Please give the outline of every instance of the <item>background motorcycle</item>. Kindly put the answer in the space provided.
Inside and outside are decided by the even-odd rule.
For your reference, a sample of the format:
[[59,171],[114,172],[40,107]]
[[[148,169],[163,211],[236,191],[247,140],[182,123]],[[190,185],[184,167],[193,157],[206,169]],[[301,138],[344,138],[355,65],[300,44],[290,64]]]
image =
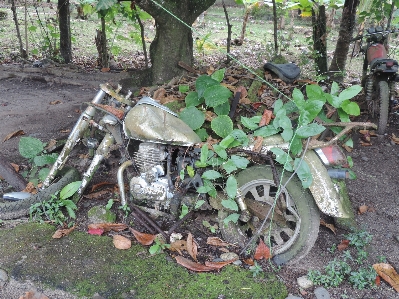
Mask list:
[[[147,97],[143,98],[135,104],[129,99],[130,95],[122,96],[109,85],[103,84],[91,103],[81,115],[45,181],[39,193],[17,201],[0,203],[0,219],[16,218],[28,214],[31,205],[49,198],[69,183],[81,179],[78,171],[65,165],[74,146],[81,141],[89,148],[89,153],[93,153],[91,163],[83,174],[81,185],[77,197],[81,196],[95,174],[101,162],[115,151],[120,151],[121,160],[117,175],[122,206],[126,204],[137,210],[138,207],[152,215],[176,219],[183,204],[193,211],[198,201],[205,201],[200,209],[212,217],[212,221],[217,221],[222,238],[228,242],[235,243],[242,247],[247,243],[251,235],[257,234],[264,237],[265,241],[272,247],[273,259],[277,264],[292,263],[301,259],[310,251],[318,236],[321,212],[334,217],[345,218],[351,215],[344,205],[344,201],[338,185],[330,178],[330,174],[334,174],[341,178],[346,178],[346,172],[329,168],[333,165],[345,164],[346,160],[339,147],[323,143],[323,148],[309,147],[303,157],[309,166],[312,174],[313,182],[309,189],[304,189],[300,181],[295,175],[282,171],[281,167],[275,165],[269,150],[276,147],[283,149],[290,148],[278,134],[264,139],[260,152],[254,152],[254,141],[244,148],[237,148],[237,155],[245,156],[250,162],[247,168],[237,172],[238,191],[235,199],[240,209],[241,218],[235,223],[231,221],[226,224],[224,220],[233,212],[220,204],[225,195],[222,188],[216,188],[217,197],[210,197],[205,193],[198,193],[197,189],[203,185],[202,175],[205,171],[219,166],[197,167],[196,162],[207,161],[212,157],[204,156],[199,145],[201,140],[188,126],[166,107]],[[130,200],[125,197],[125,176],[128,176]],[[218,184],[223,187],[226,182],[220,177]],[[189,173],[187,165],[194,169],[193,173]],[[128,175],[124,172],[128,168],[133,171]],[[14,194],[4,195],[10,199]],[[133,141],[133,146],[129,146],[129,141]]]
[[367,28],[367,34],[358,36],[354,40],[366,38],[366,45],[360,49],[364,55],[363,68],[362,85],[365,90],[366,100],[373,118],[378,116],[378,123],[377,134],[381,135],[384,134],[387,126],[390,106],[394,106],[396,93],[396,82],[399,81],[398,70],[398,63],[396,60],[389,58],[387,53],[388,45],[387,45],[389,34],[396,31],[389,30],[385,30],[380,26]]

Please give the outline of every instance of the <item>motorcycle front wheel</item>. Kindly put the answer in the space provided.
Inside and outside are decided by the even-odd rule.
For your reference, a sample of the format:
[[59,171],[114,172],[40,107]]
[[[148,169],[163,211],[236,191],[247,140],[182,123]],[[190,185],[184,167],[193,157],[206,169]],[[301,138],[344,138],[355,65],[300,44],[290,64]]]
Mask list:
[[27,198],[15,201],[4,202],[0,203],[0,219],[5,220],[9,219],[13,219],[25,216],[29,214],[29,210],[32,205],[39,202],[44,201],[50,200],[52,195],[54,195],[64,187],[70,183],[76,181],[80,181],[80,173],[74,168],[70,167],[66,167],[60,171],[53,182],[48,188],[40,190],[37,194],[33,194]]
[[[261,229],[260,234],[263,238],[265,242],[271,249],[273,257],[273,261],[278,265],[295,263],[307,255],[313,246],[318,236],[320,221],[319,209],[315,204],[313,197],[307,189],[303,189],[302,185],[298,178],[295,176],[286,184],[291,173],[284,172],[282,183],[282,193],[285,201],[281,203],[277,198],[278,203],[270,213],[266,221],[265,225],[261,228],[262,223],[272,207],[276,199],[275,196],[278,189],[273,180],[273,175],[270,166],[254,166],[243,171],[237,175],[237,181],[244,200],[252,216],[248,223],[241,223],[233,224],[231,221],[228,228],[221,226],[221,230],[224,240],[229,241],[237,241],[233,236],[246,236],[246,241],[256,232]],[[278,172],[281,173],[280,167]]]

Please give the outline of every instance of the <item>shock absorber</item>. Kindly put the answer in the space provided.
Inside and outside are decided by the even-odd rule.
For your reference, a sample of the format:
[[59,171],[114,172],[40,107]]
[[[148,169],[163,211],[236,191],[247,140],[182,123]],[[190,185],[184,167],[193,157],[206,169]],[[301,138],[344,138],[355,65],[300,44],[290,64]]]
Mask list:
[[371,76],[369,76],[366,81],[366,101],[370,101],[372,100],[373,84],[373,80]]

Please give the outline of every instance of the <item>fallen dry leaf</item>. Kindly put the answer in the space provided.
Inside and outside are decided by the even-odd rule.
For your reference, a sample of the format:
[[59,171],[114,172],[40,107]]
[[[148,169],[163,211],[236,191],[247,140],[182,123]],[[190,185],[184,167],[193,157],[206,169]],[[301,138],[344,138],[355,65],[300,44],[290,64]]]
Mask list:
[[320,221],[320,224],[328,228],[335,234],[336,234],[336,229],[334,225],[332,224],[326,223],[322,218]]
[[64,134],[65,133],[70,133],[71,130],[69,129],[64,129],[66,130],[62,130],[59,132]]
[[92,186],[91,191],[92,192],[96,191],[96,190],[105,186],[110,187],[108,186],[113,186],[116,184],[114,183],[106,182],[103,182],[96,184]]
[[102,235],[104,232],[104,230],[100,228],[89,228],[88,231],[89,234],[92,235]]
[[210,245],[223,247],[232,246],[236,246],[236,245],[228,243],[217,237],[208,237],[207,240],[207,244]]
[[378,264],[374,264],[373,267],[379,276],[383,279],[389,284],[398,292],[399,292],[399,276],[398,274],[393,267],[389,264],[384,263],[380,263]]
[[214,271],[215,269],[211,267],[206,266],[202,264],[197,263],[187,259],[187,258],[180,256],[175,257],[175,258],[178,264],[179,264],[190,270],[197,272],[205,272]]
[[399,144],[399,137],[395,137],[397,136],[394,134],[392,134],[391,139],[395,144]]
[[271,258],[271,255],[269,247],[264,243],[262,239],[260,239],[259,243],[255,251],[254,259],[257,260],[264,259],[262,258],[269,259]]
[[131,247],[131,240],[123,236],[119,235],[114,235],[113,238],[113,243],[116,248],[119,249],[123,250],[128,249]]
[[18,130],[16,131],[11,133],[6,136],[3,140],[3,142],[4,142],[14,137],[18,136],[23,135],[25,134],[23,130]]
[[235,89],[235,93],[239,92],[241,93],[240,98],[241,99],[242,99],[246,98],[248,94],[247,89],[243,86],[239,86]]
[[376,285],[379,286],[380,286],[381,282],[381,277],[378,275],[377,274],[375,281]]
[[187,251],[187,242],[184,240],[178,240],[176,241],[171,243],[170,246],[169,250],[173,251],[177,251],[180,255],[182,255],[182,251],[185,250]]
[[349,242],[351,241],[347,240],[342,240],[340,244],[337,247],[337,249],[341,251],[347,249],[349,245]]
[[19,299],[49,299],[48,297],[43,294],[36,291],[29,291],[24,294],[24,295],[19,297]]
[[26,192],[30,193],[35,194],[37,193],[37,189],[36,188],[32,182],[29,182],[25,188],[26,189],[22,190],[22,192]]
[[109,72],[110,70],[110,68],[103,68],[102,67],[101,72]]
[[47,144],[45,148],[45,150],[48,150],[56,146],[57,142],[55,139],[51,139]]
[[54,100],[56,101],[52,101],[51,100],[50,105],[54,105],[62,103],[60,100]]
[[18,173],[20,169],[20,166],[14,163],[10,163],[10,165],[14,168],[15,172],[17,172]]
[[153,95],[153,99],[157,100],[159,101],[165,97],[166,91],[165,89],[161,87],[162,88],[157,89],[154,93]]
[[156,237],[156,235],[149,234],[143,233],[140,232],[133,229],[134,228],[129,228],[129,229],[133,234],[138,242],[143,245],[151,245]]
[[117,232],[125,230],[125,229],[129,227],[125,224],[121,223],[96,223],[92,224],[89,224],[88,226],[89,230],[92,229],[101,229],[105,232],[111,231],[115,231]]
[[82,196],[89,199],[100,199],[101,197],[110,193],[112,193],[112,190],[110,189],[104,189],[106,190],[102,190],[88,194]]
[[197,261],[197,254],[198,248],[196,243],[195,242],[191,233],[188,233],[187,240],[187,251],[192,258],[196,261]]
[[363,205],[359,207],[358,210],[358,214],[363,214],[367,212],[368,211],[368,207],[367,205]]
[[53,234],[52,238],[58,239],[68,235],[76,228],[75,224],[73,227],[65,229],[59,229]]
[[214,270],[218,270],[227,265],[232,263],[238,259],[233,259],[231,260],[220,262],[213,262],[207,261],[205,262],[205,266],[207,266],[216,269]]
[[254,264],[254,260],[251,258],[247,258],[249,259],[244,259],[243,262],[248,265],[251,266],[255,265]]

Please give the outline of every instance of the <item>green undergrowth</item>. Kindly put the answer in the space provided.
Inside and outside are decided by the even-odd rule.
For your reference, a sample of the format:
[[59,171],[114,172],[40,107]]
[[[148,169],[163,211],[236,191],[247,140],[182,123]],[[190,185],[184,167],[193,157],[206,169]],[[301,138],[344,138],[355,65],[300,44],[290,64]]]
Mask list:
[[1,267],[17,280],[30,280],[43,283],[46,287],[62,289],[82,297],[92,297],[95,292],[108,299],[129,297],[136,298],[217,298],[220,294],[227,298],[263,298],[284,299],[287,295],[287,291],[284,285],[272,274],[263,274],[253,278],[251,271],[232,265],[227,266],[218,273],[191,273],[181,266],[166,254],[149,255],[148,249],[138,245],[133,245],[129,250],[119,250],[114,247],[110,237],[102,236],[93,236],[80,232],[75,232],[61,239],[52,239],[55,228],[47,224],[27,223],[11,229],[0,229],[0,261]]

